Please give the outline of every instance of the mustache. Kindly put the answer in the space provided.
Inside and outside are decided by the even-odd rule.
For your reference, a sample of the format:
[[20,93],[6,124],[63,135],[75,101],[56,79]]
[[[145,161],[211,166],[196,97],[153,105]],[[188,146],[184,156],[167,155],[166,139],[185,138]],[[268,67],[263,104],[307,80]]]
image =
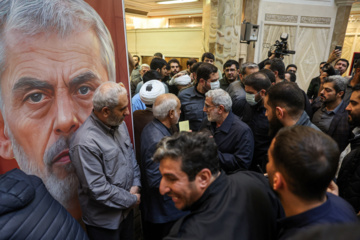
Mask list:
[[65,136],[60,136],[60,138],[50,147],[45,151],[43,159],[45,165],[50,166],[52,165],[53,161],[54,158],[60,153],[65,150],[69,148],[69,144],[72,133],[71,135],[64,137]]

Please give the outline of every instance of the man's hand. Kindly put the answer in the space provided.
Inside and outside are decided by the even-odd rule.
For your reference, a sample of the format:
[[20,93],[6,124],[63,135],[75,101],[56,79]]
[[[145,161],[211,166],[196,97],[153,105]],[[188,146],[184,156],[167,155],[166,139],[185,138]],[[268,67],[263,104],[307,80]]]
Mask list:
[[327,61],[327,63],[331,63],[335,61],[336,59],[340,58],[341,54],[342,54],[341,50],[337,49],[338,50],[333,50],[329,57]]
[[137,186],[132,186],[130,190],[130,193],[133,194],[139,194],[140,192],[140,188]]
[[339,189],[337,185],[334,181],[331,181],[331,182],[328,187],[327,190],[327,192],[329,192],[337,196],[339,195]]
[[140,201],[141,195],[137,193],[135,194],[134,194],[137,198],[137,200],[135,204],[132,206],[134,207],[139,205],[140,203]]

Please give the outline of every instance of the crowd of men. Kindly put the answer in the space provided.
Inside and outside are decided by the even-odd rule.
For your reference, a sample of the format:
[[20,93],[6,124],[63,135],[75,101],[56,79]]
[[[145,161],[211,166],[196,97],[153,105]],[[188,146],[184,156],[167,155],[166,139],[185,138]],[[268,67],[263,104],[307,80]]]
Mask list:
[[[341,238],[359,237],[357,215],[360,211],[360,62],[355,63],[350,77],[343,77],[350,63],[340,57],[340,50],[334,50],[327,61],[320,63],[320,75],[312,79],[306,94],[296,83],[297,65],[291,64],[285,67],[283,60],[273,55],[260,63],[239,63],[235,60],[227,60],[220,70],[215,65],[216,59],[212,53],[204,53],[200,61],[189,59],[184,70],[176,58],[166,62],[161,53],[156,53],[149,64],[142,64],[139,56],[133,55],[135,67],[130,76],[130,93],[121,83],[128,79],[115,79],[115,61],[114,50],[108,30],[100,17],[88,4],[81,0],[5,0],[0,2],[0,87],[1,91],[0,144],[0,156],[6,159],[16,158],[21,170],[14,170],[0,176],[0,239],[133,239],[134,222],[145,239],[315,239],[322,232]],[[135,151],[124,119],[133,111]],[[141,224],[134,219],[134,212],[140,208]],[[74,219],[81,220],[85,229]]]

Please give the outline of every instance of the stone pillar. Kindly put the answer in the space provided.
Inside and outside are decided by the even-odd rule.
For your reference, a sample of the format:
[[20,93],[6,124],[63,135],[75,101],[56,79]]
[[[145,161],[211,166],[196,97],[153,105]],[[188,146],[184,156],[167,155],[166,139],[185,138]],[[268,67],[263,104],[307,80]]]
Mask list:
[[215,64],[222,72],[223,64],[229,59],[239,60],[240,42],[240,33],[242,6],[243,0],[204,0],[203,11],[203,52],[212,52],[215,56]]
[[344,42],[347,27],[351,9],[352,5],[355,1],[356,0],[335,0],[336,4],[338,7],[335,23],[334,28],[332,39],[331,43],[330,52],[334,49],[336,45],[338,45],[342,46]]
[[[258,20],[259,8],[260,0],[244,0],[245,4],[244,15],[244,20],[253,24],[257,24]],[[254,43],[255,42],[251,42],[251,43],[247,45],[247,53],[246,62],[254,62],[255,52]],[[259,44],[260,41],[258,40],[255,44]]]

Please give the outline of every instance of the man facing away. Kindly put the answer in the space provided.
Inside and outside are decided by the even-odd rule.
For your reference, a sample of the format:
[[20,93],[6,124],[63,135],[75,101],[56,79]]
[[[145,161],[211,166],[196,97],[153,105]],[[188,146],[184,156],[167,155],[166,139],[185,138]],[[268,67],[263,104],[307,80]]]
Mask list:
[[336,142],[326,134],[306,126],[294,126],[281,129],[273,140],[268,152],[269,160],[267,166],[267,170],[270,186],[278,195],[285,212],[286,217],[278,221],[280,230],[279,235],[279,239],[288,239],[301,229],[305,229],[311,226],[329,223],[349,223],[358,221],[352,208],[345,200],[326,191],[336,172],[339,158],[339,151]]
[[220,168],[217,148],[214,140],[209,134],[201,132],[197,133],[183,132],[171,137],[164,138],[159,144],[154,156],[154,162],[160,162],[159,170],[162,176],[160,184],[160,193],[170,196],[178,209],[185,210],[191,210],[189,214],[175,223],[169,235],[165,239],[225,239],[229,240],[236,239],[274,239],[276,218],[281,215],[282,210],[276,197],[269,187],[266,179],[263,175],[249,171],[226,175]]
[[218,147],[218,154],[220,162],[220,167],[228,174],[232,173],[239,170],[246,170],[250,167],[253,155],[254,143],[253,135],[251,129],[235,115],[231,111],[232,102],[228,93],[222,89],[209,90],[205,95],[206,97],[203,110],[207,115],[207,121],[203,121],[203,128],[206,128],[210,130]]
[[175,208],[174,204],[168,196],[162,196],[159,192],[159,188],[161,177],[159,170],[159,163],[153,161],[152,157],[156,150],[156,147],[163,137],[170,136],[174,133],[172,129],[178,122],[181,110],[180,109],[181,105],[179,99],[173,94],[162,94],[156,98],[153,107],[153,112],[155,119],[144,128],[141,137],[141,164],[140,166],[142,174],[142,202],[141,206],[143,223],[144,239],[155,240],[159,239],[160,240],[168,234],[175,221],[187,214]]
[[133,222],[132,207],[140,203],[139,185],[140,187],[140,171],[134,153],[126,125],[123,121],[125,117],[129,115],[127,90],[125,88],[116,83],[110,82],[101,84],[94,94],[93,101],[94,110],[88,118],[73,136],[70,143],[70,156],[74,164],[79,181],[79,197],[83,215],[83,219],[90,239],[132,239],[132,226]]

